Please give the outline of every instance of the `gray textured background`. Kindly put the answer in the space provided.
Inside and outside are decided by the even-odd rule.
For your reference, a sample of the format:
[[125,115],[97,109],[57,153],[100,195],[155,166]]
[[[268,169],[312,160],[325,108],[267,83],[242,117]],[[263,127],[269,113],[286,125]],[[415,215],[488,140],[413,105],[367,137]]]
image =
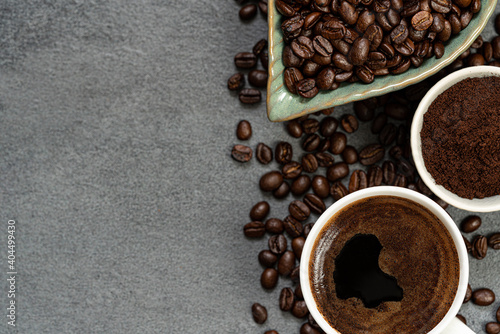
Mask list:
[[[261,16],[249,23],[241,23],[236,15],[239,7],[234,1],[185,0],[163,1],[27,1],[5,0],[0,3],[0,195],[2,278],[0,332],[37,333],[262,333],[271,327],[282,333],[298,333],[301,322],[278,310],[277,299],[281,287],[290,285],[288,280],[281,280],[278,288],[270,292],[262,290],[258,282],[262,269],[257,260],[258,251],[266,246],[266,240],[248,240],[241,234],[251,206],[262,198],[270,199],[272,216],[283,218],[286,214],[286,203],[275,201],[259,192],[256,181],[269,168],[254,161],[244,165],[234,162],[229,155],[232,145],[238,142],[233,132],[239,120],[248,118],[255,131],[249,145],[253,147],[260,141],[273,145],[279,140],[288,138],[282,124],[269,123],[265,115],[265,105],[243,106],[226,88],[226,79],[236,71],[231,60],[236,52],[250,51],[255,42],[267,35],[265,20]],[[6,325],[6,232],[8,219],[15,219],[17,226],[17,328],[9,331]],[[490,252],[484,261],[471,260],[471,283],[474,288],[489,286],[500,296],[500,252]],[[494,320],[494,311],[500,304],[498,300],[492,307],[464,306],[461,312],[475,331],[484,333],[484,323]],[[256,325],[251,318],[250,307],[255,301],[268,307],[269,319],[265,325]],[[480,214],[484,221],[481,232],[485,234],[499,229],[500,213]],[[373,139],[363,126],[358,134],[349,137],[350,144],[361,145]],[[450,207],[449,212],[459,222],[467,213]],[[350,111],[350,106],[337,108],[335,116]],[[484,35],[491,36],[491,24]]]

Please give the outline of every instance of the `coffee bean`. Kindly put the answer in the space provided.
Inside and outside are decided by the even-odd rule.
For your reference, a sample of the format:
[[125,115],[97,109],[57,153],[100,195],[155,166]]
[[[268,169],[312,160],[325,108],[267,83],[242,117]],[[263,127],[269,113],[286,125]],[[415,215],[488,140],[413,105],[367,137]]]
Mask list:
[[258,303],[254,303],[252,306],[251,311],[252,309],[252,315],[255,322],[259,324],[263,324],[267,319],[267,310],[265,307]]
[[252,129],[251,125],[248,121],[244,120],[243,120],[239,122],[237,127],[236,134],[237,138],[241,140],[247,140],[251,137],[252,133]]
[[305,195],[303,201],[310,209],[313,212],[320,214],[324,212],[326,208],[326,206],[322,199],[318,196],[310,193]]
[[309,312],[306,305],[305,301],[296,300],[294,304],[291,311],[293,315],[297,318],[303,318],[307,316]]
[[402,104],[396,103],[389,103],[384,106],[384,113],[388,116],[394,119],[399,120],[405,120],[411,117],[411,112],[408,107]]
[[251,160],[252,156],[253,153],[251,148],[247,146],[238,144],[233,146],[232,150],[231,155],[233,159],[239,162],[247,162]]
[[289,67],[291,68],[286,68],[284,72],[284,82],[288,90],[293,94],[298,94],[296,86],[301,80],[303,80],[303,74],[298,69],[294,67]]
[[374,116],[374,109],[370,108],[363,103],[363,101],[355,101],[353,105],[355,114],[358,118],[360,121],[364,122],[372,120]]
[[249,215],[251,220],[263,221],[263,220],[268,214],[270,210],[270,206],[268,202],[264,201],[263,201],[256,203],[252,208]]
[[305,59],[309,59],[313,56],[315,51],[312,40],[309,38],[304,36],[300,36],[295,39],[291,42],[291,47],[294,53],[299,57]]
[[283,311],[291,311],[292,308],[295,301],[294,291],[290,288],[283,288],[281,291],[279,299],[279,308]]
[[293,238],[297,237],[301,235],[303,231],[303,228],[302,223],[291,216],[287,216],[283,221],[285,230],[289,236]]
[[283,177],[280,172],[275,171],[271,171],[263,175],[260,179],[259,186],[260,184],[260,189],[263,191],[269,192],[274,190],[278,188],[283,182]]
[[379,141],[381,145],[388,146],[394,142],[396,138],[397,134],[397,129],[395,125],[391,123],[387,123],[382,130],[379,135]]
[[271,218],[267,220],[265,224],[265,230],[270,233],[277,234],[283,233],[284,229],[283,223],[280,219],[276,218]]
[[325,152],[318,152],[320,153],[316,153],[315,156],[318,162],[318,165],[321,167],[329,167],[334,165],[335,160],[333,156]]
[[295,195],[300,195],[308,191],[311,186],[311,180],[309,176],[305,175],[301,175],[298,177],[292,182],[291,187],[291,192]]
[[289,210],[290,215],[294,218],[299,221],[303,221],[307,219],[308,218],[310,214],[310,210],[308,206],[306,204],[299,200],[295,200],[290,203],[288,208]]
[[327,198],[329,194],[329,190],[330,186],[328,180],[324,176],[316,175],[312,180],[312,188],[315,194],[321,198]]
[[431,8],[438,12],[444,14],[448,13],[451,10],[452,4],[451,0],[431,0]]
[[298,177],[302,172],[302,165],[295,161],[292,161],[282,166],[282,174],[285,179],[294,179]]
[[272,268],[267,268],[262,272],[260,282],[261,280],[261,286],[266,289],[272,289],[277,286],[278,278],[278,272],[276,269]]
[[318,166],[318,163],[316,158],[313,154],[309,153],[305,155],[304,155],[301,161],[301,164],[304,171],[308,173],[313,173],[317,170]]
[[314,133],[315,134],[310,134],[310,135],[306,137],[302,144],[303,149],[308,152],[310,152],[314,151],[318,148],[321,141],[321,139],[318,135]]
[[337,129],[339,124],[338,120],[332,117],[325,117],[320,123],[320,130],[319,128],[320,134],[324,137],[329,137],[333,135]]
[[373,165],[368,170],[367,176],[368,178],[368,187],[379,186],[381,185],[383,178],[383,174],[382,170],[379,166]]
[[470,241],[464,236],[462,234],[463,238],[466,248],[466,249],[469,254],[472,250],[472,245]]
[[487,288],[483,288],[473,291],[472,296],[472,302],[477,305],[482,306],[487,306],[492,304],[495,300],[495,295],[493,291]]
[[259,221],[253,221],[244,225],[244,235],[247,237],[251,238],[255,238],[262,237],[265,233],[265,227],[263,223]]
[[317,329],[313,327],[308,323],[304,323],[301,327],[300,330],[300,334],[321,334],[321,332]]
[[293,156],[293,151],[292,147],[289,143],[282,141],[277,144],[275,150],[275,158],[277,162],[281,164],[285,164],[291,161]]
[[341,155],[342,155],[343,160],[348,164],[352,164],[358,161],[358,153],[356,149],[352,146],[348,146],[350,145],[346,146]]
[[470,284],[468,284],[467,287],[466,292],[463,303],[465,303],[469,302],[472,297],[472,290]]
[[338,200],[345,196],[349,193],[347,188],[339,181],[333,183],[330,189],[330,193],[334,199],[334,200]]
[[268,76],[267,72],[262,70],[257,70],[253,69],[255,70],[250,71],[248,75],[248,80],[250,84],[256,87],[263,88],[267,87],[267,82]]
[[487,246],[488,246],[486,237],[485,237],[481,235],[475,237],[472,243],[472,256],[479,260],[483,259],[486,256],[487,252]]
[[297,300],[304,300],[304,299],[301,287],[299,284],[295,289],[295,296]]
[[275,254],[279,255],[285,252],[287,248],[287,241],[285,237],[281,234],[277,234],[270,237],[268,241],[268,245],[271,252]]
[[367,176],[365,172],[361,170],[355,170],[351,175],[349,186],[348,191],[349,189],[349,193],[352,193],[359,190],[364,189],[368,187],[368,181]]
[[257,146],[256,151],[256,157],[258,161],[262,164],[267,164],[271,162],[273,157],[272,149],[268,146],[263,143],[259,143]]
[[304,225],[303,230],[303,234],[304,238],[308,238],[307,237],[309,234],[314,224],[313,223],[309,223],[309,224]]
[[245,81],[243,73],[236,73],[229,78],[227,83],[228,89],[233,91],[238,90],[244,87]]
[[259,263],[264,266],[267,267],[273,267],[276,263],[278,260],[278,259],[277,255],[268,250],[263,250],[259,253],[258,257]]
[[307,118],[309,119],[304,120],[301,125],[302,125],[303,132],[307,134],[312,134],[318,131],[319,129],[319,121],[315,119],[311,118]]
[[384,161],[384,162],[382,166],[383,178],[383,182],[388,185],[393,185],[394,181],[396,177],[396,168],[395,164],[391,161]]
[[296,258],[300,260],[300,259],[305,242],[305,238],[303,237],[297,237],[292,240],[292,248]]
[[344,162],[340,162],[335,164],[327,169],[327,178],[328,180],[333,182],[341,179],[345,177],[349,174],[349,166]]
[[291,5],[284,1],[280,0],[276,0],[275,4],[276,6],[276,8],[283,16],[288,17],[294,16],[296,12],[294,8]]
[[241,52],[237,54],[236,54],[234,58],[234,62],[237,67],[240,68],[245,69],[249,69],[255,67],[257,63],[257,56],[250,52]]
[[431,13],[427,11],[422,10],[414,15],[411,20],[411,24],[414,29],[418,31],[426,30],[429,29],[433,22],[433,17]]
[[256,16],[257,10],[257,5],[253,4],[249,4],[242,7],[239,12],[239,16],[241,20],[248,20],[252,19]]
[[276,189],[273,192],[273,196],[278,199],[280,199],[284,198],[288,195],[290,191],[290,187],[288,183],[285,181],[283,181],[281,185]]
[[299,138],[302,136],[303,132],[301,124],[297,121],[299,120],[292,120],[287,123],[286,128],[288,132],[291,136],[295,138]]
[[379,113],[375,118],[373,121],[371,128],[371,132],[374,134],[379,134],[387,122],[387,114],[383,113]]
[[366,166],[372,165],[383,159],[385,152],[384,148],[381,145],[377,144],[372,144],[365,146],[359,153],[359,159],[360,163]]
[[346,29],[342,21],[334,17],[325,22],[322,26],[321,31],[321,35],[326,38],[330,40],[338,40],[344,37],[346,30]]
[[491,235],[490,235],[488,239],[488,244],[491,248],[496,250],[500,249],[500,233],[495,233]]
[[364,38],[358,38],[353,44],[351,49],[349,52],[348,57],[350,61],[353,65],[362,65],[367,61],[369,52],[370,50],[370,42],[368,39]]
[[301,96],[305,98],[311,98],[317,95],[319,91],[320,90],[316,87],[316,83],[314,79],[310,78],[306,79],[303,79],[296,83],[296,87],[297,93]]
[[278,269],[278,273],[283,276],[288,276],[294,268],[295,266],[295,254],[291,251],[287,251],[279,258],[277,269]]
[[246,88],[241,90],[239,94],[239,101],[245,104],[253,104],[257,103],[261,101],[261,93],[259,90],[251,88]]
[[266,39],[261,39],[255,44],[252,50],[253,54],[257,56],[259,56],[263,51],[267,49],[268,43]]
[[345,134],[340,132],[335,132],[331,137],[330,152],[334,154],[341,154],[345,148],[347,142],[347,138]]
[[465,324],[467,323],[467,322],[464,316],[463,316],[459,314],[457,314],[456,317]]
[[490,322],[486,324],[485,329],[486,333],[489,334],[499,334],[500,332],[500,323],[494,322]]
[[481,222],[482,222],[480,217],[475,215],[473,215],[465,218],[462,222],[461,227],[463,232],[468,233],[472,232],[476,230],[481,226]]
[[341,125],[345,132],[346,131],[348,133],[352,133],[356,131],[357,130],[359,125],[357,120],[354,115],[344,115],[344,116],[341,120]]

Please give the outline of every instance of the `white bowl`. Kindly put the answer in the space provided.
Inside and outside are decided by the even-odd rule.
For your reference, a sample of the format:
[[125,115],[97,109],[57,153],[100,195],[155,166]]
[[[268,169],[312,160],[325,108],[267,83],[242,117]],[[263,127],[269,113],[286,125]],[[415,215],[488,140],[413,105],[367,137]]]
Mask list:
[[436,97],[455,84],[465,79],[475,77],[496,76],[500,76],[500,68],[492,66],[477,66],[463,69],[455,72],[442,79],[430,89],[421,101],[415,113],[412,124],[411,131],[411,143],[412,153],[416,167],[423,181],[432,191],[437,196],[452,206],[465,210],[475,212],[490,212],[500,210],[500,195],[493,196],[480,199],[469,199],[463,198],[451,192],[442,186],[437,184],[425,166],[422,154],[420,132],[422,128],[423,120],[423,116]]

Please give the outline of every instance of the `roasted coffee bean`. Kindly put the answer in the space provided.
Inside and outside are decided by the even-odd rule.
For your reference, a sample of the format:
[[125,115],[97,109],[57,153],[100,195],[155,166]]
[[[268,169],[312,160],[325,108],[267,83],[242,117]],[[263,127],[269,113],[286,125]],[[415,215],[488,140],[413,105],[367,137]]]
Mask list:
[[375,118],[373,121],[371,128],[371,132],[374,134],[376,134],[380,133],[387,122],[387,119],[388,117],[386,113],[379,113]]
[[324,137],[329,137],[333,135],[337,129],[339,124],[338,120],[332,117],[325,117],[320,123],[320,129],[319,127],[320,134]]
[[300,36],[295,39],[291,42],[291,47],[294,53],[299,57],[303,59],[309,59],[313,57],[315,51],[312,40],[309,38],[304,36]]
[[268,69],[269,65],[269,57],[267,49],[264,49],[260,55],[259,57],[261,64],[261,65],[264,69]]
[[475,53],[470,56],[467,61],[468,66],[481,66],[485,64],[485,61],[483,56],[479,53]]
[[450,22],[448,20],[444,20],[444,26],[442,30],[437,35],[437,39],[441,41],[442,42],[446,42],[451,37],[452,29]]
[[337,74],[336,73],[335,80],[338,84],[339,83],[345,82],[352,79],[353,75],[353,71],[348,71],[350,72],[341,72]]
[[316,82],[314,79],[308,78],[310,79],[302,79],[301,81],[297,82],[296,87],[297,93],[301,96],[305,98],[311,98],[317,95],[319,91],[319,90],[316,86]]
[[310,117],[302,122],[302,128],[304,133],[308,134],[312,134],[318,131],[319,129],[319,121]]
[[334,157],[328,153],[324,152],[319,152],[315,154],[319,167],[328,167],[333,166],[333,165],[335,161]]
[[308,238],[307,237],[309,234],[314,224],[312,223],[310,223],[303,226],[303,234],[304,238]]
[[310,152],[314,151],[318,148],[321,141],[321,138],[316,134],[312,134],[305,138],[305,139],[302,144],[303,149],[308,152]]
[[347,138],[345,134],[340,132],[335,132],[331,137],[330,152],[334,154],[341,154],[345,148],[347,142]]
[[342,155],[342,159],[348,164],[352,164],[358,161],[358,153],[356,149],[352,146],[348,146],[350,145],[346,146],[341,155]]
[[321,332],[317,329],[313,327],[308,323],[304,323],[301,327],[300,330],[300,334],[321,334]]
[[268,214],[270,210],[270,206],[268,202],[264,201],[262,201],[255,204],[250,211],[249,215],[251,220],[263,221],[263,220]]
[[411,113],[410,109],[406,106],[402,104],[396,103],[389,103],[384,106],[384,112],[387,116],[397,120],[405,120],[411,117]]
[[260,179],[259,186],[260,184],[260,189],[263,191],[269,192],[277,189],[283,182],[283,177],[280,172],[276,171],[272,171],[263,175]]
[[302,168],[301,164],[295,161],[292,161],[282,166],[282,174],[285,179],[294,179],[298,177],[302,172]]
[[488,247],[487,241],[486,237],[485,237],[481,235],[475,237],[472,243],[472,256],[477,259],[480,260],[484,258],[486,256]]
[[330,138],[323,138],[325,139],[321,139],[321,140],[316,150],[318,151],[316,152],[322,153],[326,151],[330,148]]
[[330,189],[330,193],[334,199],[334,200],[338,200],[347,195],[348,193],[348,189],[339,181],[333,183]]
[[363,103],[363,101],[355,101],[353,105],[355,114],[358,118],[359,120],[363,122],[370,121],[373,119],[374,115],[374,109],[370,108]]
[[283,288],[281,291],[279,299],[279,306],[282,311],[291,311],[295,301],[294,291],[290,288]]
[[291,187],[291,192],[295,195],[299,195],[303,194],[308,191],[311,185],[311,180],[309,176],[305,175],[301,175],[298,177],[292,182]]
[[258,257],[259,263],[264,266],[267,267],[273,267],[276,263],[278,260],[278,256],[270,251],[271,250],[263,250],[259,253]]
[[303,318],[307,316],[309,312],[306,305],[305,301],[296,300],[294,304],[291,311],[293,315],[297,318]]
[[429,29],[433,22],[433,18],[432,14],[428,11],[421,10],[421,11],[417,13],[413,16],[411,20],[411,24],[414,29],[418,31],[426,30]]
[[[398,160],[402,158],[403,150],[400,146],[396,145],[389,150],[389,155],[394,159]],[[416,188],[416,185],[415,186]]]
[[272,233],[275,234],[279,234],[283,232],[284,230],[284,226],[282,220],[281,220],[277,218],[270,218],[265,222],[265,226],[266,232]]
[[470,284],[467,285],[466,293],[464,298],[464,302],[462,303],[466,303],[471,299],[472,295],[472,290]]
[[303,221],[307,219],[308,218],[310,214],[310,210],[308,206],[303,202],[299,200],[295,200],[290,203],[288,208],[289,210],[290,215],[294,218],[299,221]]
[[312,180],[312,189],[316,195],[320,197],[320,198],[324,198],[328,197],[329,193],[330,185],[326,177],[320,175],[316,175]]
[[349,174],[349,166],[344,162],[340,162],[335,164],[327,169],[327,178],[328,180],[333,182],[341,179],[345,177]]
[[489,334],[499,334],[500,332],[500,323],[494,322],[490,322],[486,324],[485,329],[486,333]]
[[250,52],[241,52],[237,54],[236,54],[234,58],[234,62],[237,67],[240,68],[245,69],[249,69],[255,67],[257,63],[257,56]]
[[396,138],[397,133],[397,129],[395,125],[391,123],[387,123],[383,128],[379,135],[379,141],[381,145],[388,146],[393,143]]
[[459,314],[457,314],[456,317],[465,324],[466,324],[466,320],[465,317]]
[[400,173],[397,173],[396,176],[394,183],[394,186],[402,187],[406,188],[408,184],[408,180],[406,176]]
[[235,73],[235,74],[231,76],[228,80],[227,87],[228,85],[228,89],[233,91],[238,90],[244,87],[245,81],[243,73]]
[[252,133],[252,129],[251,125],[248,121],[244,120],[243,120],[239,122],[237,126],[236,133],[237,138],[241,140],[247,140],[251,137]]
[[481,50],[481,54],[483,55],[484,59],[486,62],[490,62],[492,60],[493,56],[493,50],[492,46],[490,42],[484,42],[482,47]]
[[261,93],[259,90],[251,88],[246,88],[241,90],[239,94],[239,101],[245,104],[253,104],[257,103],[261,101]]
[[283,63],[285,67],[290,68],[300,67],[304,60],[296,56],[290,46],[289,47],[288,45],[284,47],[282,58]]
[[276,269],[272,268],[266,268],[263,272],[261,276],[261,286],[266,289],[272,289],[277,285],[278,279],[278,272]]
[[302,157],[301,163],[303,170],[304,171],[308,173],[313,173],[317,170],[318,166],[318,162],[316,158],[313,154],[309,153]]
[[356,21],[356,26],[357,30],[361,32],[365,32],[369,26],[375,23],[375,15],[372,11],[368,10],[365,10],[360,14],[357,23]]
[[303,231],[303,227],[301,223],[297,220],[291,216],[287,216],[283,221],[285,230],[288,234],[289,236],[293,238],[297,237],[301,235]]
[[286,251],[287,247],[287,240],[282,234],[278,234],[270,237],[268,241],[268,246],[270,251],[275,254],[278,255],[282,254]]
[[431,7],[437,12],[444,14],[448,13],[451,10],[452,4],[451,0],[431,0]]
[[263,52],[263,50],[267,49],[268,43],[266,39],[261,39],[255,44],[252,50],[255,55],[258,56]]
[[267,319],[267,310],[265,307],[258,303],[254,303],[252,306],[251,311],[252,309],[252,315],[255,322],[259,324],[263,324]]
[[296,86],[302,79],[303,81],[303,76],[301,72],[297,68],[291,67],[290,68],[286,68],[284,72],[284,82],[288,90],[293,94],[297,94],[297,90]]
[[317,80],[317,74],[321,68],[321,65],[311,60],[306,60],[303,65],[301,71],[302,69],[302,74],[306,77],[316,77]]
[[[491,43],[493,51],[493,58],[498,59],[500,59],[500,36],[497,36],[492,39]],[[498,17],[500,17],[499,15]]]
[[351,25],[355,25],[357,21],[358,17],[358,13],[356,10],[355,6],[354,6],[350,3],[346,1],[342,1],[341,3],[340,10],[339,12],[340,16],[344,22]]
[[461,228],[463,232],[468,233],[472,232],[478,229],[481,225],[482,221],[480,217],[476,215],[472,215],[467,217],[462,221]]
[[294,16],[296,13],[296,12],[293,6],[292,6],[286,2],[281,0],[276,0],[275,4],[276,8],[283,16],[288,17]]
[[233,159],[239,162],[247,162],[251,160],[253,153],[252,149],[250,147],[243,145],[238,144],[233,146],[232,150],[231,155]]
[[483,40],[482,36],[480,34],[471,45],[470,47],[474,49],[478,49],[482,46],[484,41]]
[[253,4],[249,4],[242,7],[239,12],[239,16],[241,20],[248,20],[252,19],[256,16],[257,12],[257,5]]
[[293,251],[286,251],[280,258],[277,265],[278,273],[283,276],[288,276],[294,268],[295,266],[295,255]]
[[500,249],[500,233],[495,233],[491,235],[490,235],[488,239],[488,244],[491,248],[496,250]]
[[263,143],[259,143],[257,146],[256,151],[256,157],[259,162],[263,164],[267,164],[271,162],[273,157],[272,149],[268,146]]
[[294,268],[290,275],[292,282],[296,283],[300,283],[300,266],[298,266]]
[[324,212],[326,208],[326,206],[322,199],[318,196],[314,194],[309,193],[304,196],[303,202],[310,208],[310,210],[313,212],[320,214]]
[[248,76],[248,80],[250,84],[256,87],[263,88],[267,87],[267,82],[268,76],[267,72],[262,70],[253,70],[249,72]]
[[289,135],[295,138],[299,138],[302,136],[303,132],[302,126],[298,120],[291,120],[293,121],[289,121],[286,125],[287,133],[288,131]]
[[259,221],[253,221],[244,225],[244,235],[247,237],[251,238],[255,238],[262,237],[265,233],[265,227],[263,223]]
[[303,237],[297,237],[292,240],[292,248],[296,258],[300,260],[300,259],[305,242],[305,238]]
[[355,116],[350,114],[346,115],[344,115],[341,120],[341,125],[345,132],[346,131],[348,133],[352,133],[356,131],[358,129],[359,125],[357,120]]
[[362,65],[367,61],[369,52],[370,50],[370,42],[368,39],[360,37],[353,44],[351,49],[350,50],[348,55],[348,59],[349,59],[351,64],[356,65]]
[[395,164],[391,161],[384,161],[384,162],[382,166],[383,178],[383,182],[388,185],[393,185],[394,181],[396,177],[396,168]]
[[379,186],[382,184],[383,178],[383,174],[382,170],[379,166],[373,165],[368,169],[367,178],[368,176],[368,187]]
[[324,56],[331,56],[331,55],[333,51],[333,47],[329,40],[320,35],[313,37],[313,45],[314,49],[319,55]]
[[332,57],[332,61],[333,63],[336,67],[348,72],[353,70],[354,66],[353,65],[348,59],[345,55],[342,54],[337,52],[338,53],[334,53]]
[[275,152],[275,158],[277,162],[281,164],[285,164],[291,161],[293,157],[293,150],[291,145],[287,142],[281,141],[276,145]]
[[299,300],[304,300],[304,299],[301,287],[299,284],[295,289],[295,297]]
[[493,291],[487,288],[483,288],[473,291],[472,296],[472,302],[477,305],[482,306],[487,306],[492,304],[495,300],[495,295]]
[[472,250],[472,245],[470,241],[464,236],[462,235],[467,251],[469,254]]
[[372,165],[383,159],[385,152],[384,148],[381,145],[377,144],[372,144],[365,146],[359,153],[359,159],[360,163],[366,166]]
[[281,185],[276,189],[272,192],[274,197],[278,199],[280,199],[284,198],[289,195],[290,189],[290,185],[285,181],[283,181]]
[[367,176],[365,172],[361,170],[355,170],[351,175],[350,181],[349,184],[349,193],[352,193],[359,190],[364,189],[368,187],[368,181]]
[[334,17],[326,21],[322,26],[321,31],[321,35],[326,38],[330,40],[338,40],[344,37],[346,30],[346,29],[342,21]]
[[379,25],[375,24],[370,25],[365,32],[364,36],[370,43],[370,48],[369,46],[370,51],[376,51],[379,47],[381,44],[383,37],[383,31],[382,29]]

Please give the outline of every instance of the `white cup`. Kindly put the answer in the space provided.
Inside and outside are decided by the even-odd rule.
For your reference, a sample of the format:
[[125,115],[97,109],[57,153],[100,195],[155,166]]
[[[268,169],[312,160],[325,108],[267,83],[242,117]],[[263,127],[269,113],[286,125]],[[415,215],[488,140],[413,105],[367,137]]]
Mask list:
[[406,198],[415,202],[425,207],[429,210],[439,219],[449,232],[454,242],[458,254],[459,262],[459,282],[454,301],[448,311],[443,318],[428,334],[470,334],[474,333],[472,330],[459,320],[456,316],[464,300],[468,282],[469,268],[467,252],[463,238],[455,223],[445,210],[429,198],[417,192],[405,188],[388,186],[381,186],[364,189],[353,193],[337,201],[324,212],[315,223],[308,236],[302,251],[300,269],[300,279],[302,292],[307,306],[311,314],[316,321],[326,334],[342,334],[330,325],[320,312],[318,308],[312,293],[309,277],[309,266],[312,250],[319,233],[332,216],[347,205],[364,198],[378,196],[390,196]]

